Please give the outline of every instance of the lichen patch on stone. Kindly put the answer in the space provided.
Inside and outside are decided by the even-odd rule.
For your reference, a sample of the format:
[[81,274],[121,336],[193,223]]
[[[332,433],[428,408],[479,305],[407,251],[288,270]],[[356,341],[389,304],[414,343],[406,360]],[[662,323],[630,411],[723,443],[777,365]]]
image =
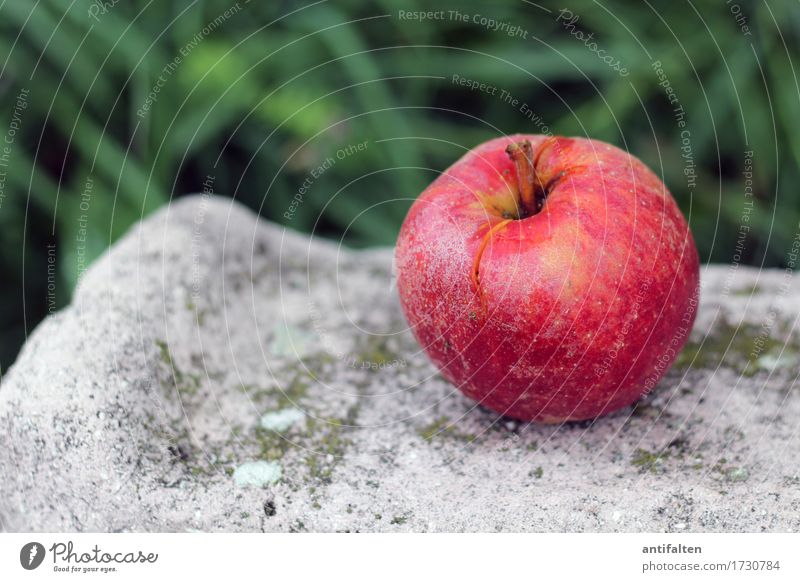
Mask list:
[[273,430],[279,432],[284,432],[305,418],[305,414],[296,408],[286,408],[275,411],[269,412],[263,415],[260,420],[260,426],[267,430]]
[[242,464],[235,469],[233,475],[234,482],[240,487],[264,487],[271,484],[277,483],[282,477],[282,467],[279,463],[272,461],[250,461]]

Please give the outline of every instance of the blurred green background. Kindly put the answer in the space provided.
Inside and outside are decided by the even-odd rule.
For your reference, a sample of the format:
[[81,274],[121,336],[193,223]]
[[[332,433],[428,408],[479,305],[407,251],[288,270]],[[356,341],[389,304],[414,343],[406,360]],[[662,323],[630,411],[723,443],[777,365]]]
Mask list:
[[[83,268],[138,220],[178,196],[202,190],[206,176],[213,176],[213,189],[295,229],[346,240],[352,246],[392,245],[411,200],[466,148],[503,133],[541,132],[543,128],[498,96],[502,89],[530,107],[552,133],[596,137],[629,149],[661,174],[690,220],[703,260],[782,267],[800,218],[797,159],[800,155],[797,55],[800,15],[797,2],[692,2],[568,1],[563,3],[376,1],[268,2],[219,0],[160,2],[140,0],[105,1],[6,0],[0,4],[0,100],[2,107],[0,157],[0,275],[2,279],[0,366],[8,368],[25,337],[42,317],[67,303]],[[338,161],[310,186],[290,220],[285,213],[311,171],[340,148],[366,140],[367,150]],[[658,60],[684,111],[691,158],[682,158],[681,130],[653,62]],[[453,73],[498,87],[495,96],[452,83]],[[401,17],[399,11],[444,10],[444,19],[421,21]],[[755,201],[746,238],[736,250],[746,201]],[[595,50],[623,64],[630,74],[621,77]],[[752,199],[746,189],[747,151],[752,151]],[[449,17],[457,9],[467,19]],[[564,6],[579,20],[567,19]]]

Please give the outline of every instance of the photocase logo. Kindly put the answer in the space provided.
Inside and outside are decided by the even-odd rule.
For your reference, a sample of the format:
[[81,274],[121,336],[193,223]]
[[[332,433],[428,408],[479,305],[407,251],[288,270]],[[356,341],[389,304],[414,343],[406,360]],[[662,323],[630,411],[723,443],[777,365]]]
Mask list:
[[40,566],[45,557],[45,549],[43,545],[37,542],[29,542],[23,546],[20,552],[20,562],[23,568],[27,570],[33,570]]

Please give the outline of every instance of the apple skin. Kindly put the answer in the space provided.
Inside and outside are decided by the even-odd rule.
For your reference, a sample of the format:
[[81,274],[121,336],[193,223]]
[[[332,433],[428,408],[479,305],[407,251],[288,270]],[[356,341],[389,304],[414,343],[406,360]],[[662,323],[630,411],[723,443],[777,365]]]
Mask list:
[[[663,182],[637,158],[609,144],[594,139],[515,135],[488,141],[470,151],[435,180],[413,204],[403,224],[396,247],[397,283],[401,306],[416,338],[446,379],[479,403],[510,418],[547,423],[591,419],[629,405],[653,388],[677,357],[694,323],[699,291],[699,258],[688,224]],[[517,167],[505,148],[530,140],[538,183],[551,185],[540,211],[526,215],[521,209]]]

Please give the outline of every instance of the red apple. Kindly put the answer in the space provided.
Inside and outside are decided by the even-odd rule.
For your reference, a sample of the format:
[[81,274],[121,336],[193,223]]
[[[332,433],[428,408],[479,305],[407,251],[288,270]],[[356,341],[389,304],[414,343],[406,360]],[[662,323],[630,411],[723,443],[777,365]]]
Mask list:
[[404,312],[416,338],[444,376],[466,395],[500,413],[514,418],[550,423],[593,418],[624,407],[652,389],[673,362],[687,338],[695,316],[699,284],[699,257],[687,223],[663,182],[637,158],[613,146],[596,140],[532,135],[518,135],[491,140],[473,149],[437,178],[414,203],[403,224],[396,249],[399,295]]

